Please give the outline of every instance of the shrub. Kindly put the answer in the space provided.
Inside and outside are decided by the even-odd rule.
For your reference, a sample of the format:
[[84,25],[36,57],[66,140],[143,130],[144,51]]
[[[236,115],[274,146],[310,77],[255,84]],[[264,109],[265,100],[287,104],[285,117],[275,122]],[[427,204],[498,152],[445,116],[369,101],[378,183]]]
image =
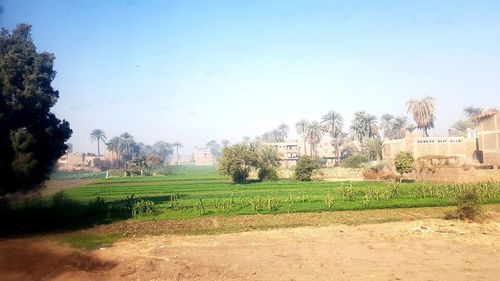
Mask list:
[[259,156],[257,152],[255,147],[249,145],[241,144],[237,144],[235,145],[223,148],[221,157],[219,160],[219,172],[223,175],[227,175],[231,177],[233,183],[245,183],[246,179],[250,172],[251,168],[257,168],[259,163]]
[[275,181],[279,179],[276,169],[270,166],[263,166],[265,167],[261,167],[258,172],[258,177],[260,181]]
[[475,190],[471,190],[464,193],[457,195],[457,203],[456,218],[463,220],[474,220],[480,213],[480,209],[479,198]]
[[312,174],[314,170],[319,168],[319,166],[318,162],[309,156],[303,156],[299,158],[295,167],[295,176],[297,180],[304,181],[310,181]]
[[395,167],[396,171],[400,174],[400,183],[402,179],[402,178],[405,173],[409,173],[415,170],[415,165],[413,156],[411,152],[408,152],[402,151],[398,153],[397,153],[394,160]]
[[360,155],[352,155],[354,156],[350,156],[344,160],[343,161],[341,165],[342,167],[349,168],[359,168],[361,167],[363,163],[367,163],[368,161],[369,160],[365,157]]

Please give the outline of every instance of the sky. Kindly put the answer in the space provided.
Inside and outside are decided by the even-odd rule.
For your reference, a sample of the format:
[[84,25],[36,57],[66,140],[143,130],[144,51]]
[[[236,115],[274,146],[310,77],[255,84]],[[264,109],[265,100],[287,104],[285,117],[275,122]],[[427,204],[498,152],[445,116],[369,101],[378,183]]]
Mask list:
[[104,130],[109,138],[128,131],[138,141],[151,144],[158,140],[184,143],[183,153],[189,153],[213,139],[237,142],[244,136],[254,137],[285,123],[291,127],[290,137],[295,138],[294,124],[301,118],[316,120],[332,109],[344,115],[347,129],[355,111],[364,110],[379,117],[383,114],[406,115],[406,102],[413,98],[434,97],[436,102],[436,128],[429,133],[436,136],[445,135],[452,123],[463,117],[462,108],[472,105],[487,108],[500,107],[500,1],[278,1],[274,0],[232,1],[97,1],[0,0],[3,12],[0,16],[0,26],[10,30],[20,23],[31,23],[32,37],[39,51],[55,53],[57,76],[52,85],[61,93],[53,112],[60,118],[68,120],[74,133],[70,141],[76,150],[94,152],[96,146],[88,141],[90,132],[97,128]]

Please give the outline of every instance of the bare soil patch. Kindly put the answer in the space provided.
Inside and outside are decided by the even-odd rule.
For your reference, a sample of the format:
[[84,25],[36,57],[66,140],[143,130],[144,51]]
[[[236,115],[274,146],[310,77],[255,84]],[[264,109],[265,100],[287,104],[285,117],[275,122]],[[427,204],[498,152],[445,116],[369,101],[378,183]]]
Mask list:
[[[458,221],[426,218],[417,220],[369,224],[315,226],[211,235],[141,235],[121,240],[111,247],[94,251],[87,254],[48,242],[26,244],[25,240],[7,240],[0,242],[0,276],[6,276],[14,280],[316,280],[497,280],[500,273],[500,212],[489,211],[488,220],[481,224]],[[240,223],[256,222],[243,219]],[[311,216],[313,221],[316,214],[302,214]],[[265,216],[253,216],[265,220]],[[30,250],[35,253],[31,259]],[[374,216],[384,215],[376,212]]]

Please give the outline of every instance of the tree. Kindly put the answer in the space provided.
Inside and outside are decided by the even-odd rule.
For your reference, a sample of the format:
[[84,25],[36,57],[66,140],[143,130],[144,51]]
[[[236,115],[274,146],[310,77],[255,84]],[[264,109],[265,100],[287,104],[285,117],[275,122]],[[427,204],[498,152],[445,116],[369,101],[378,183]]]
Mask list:
[[233,183],[245,183],[248,176],[250,172],[251,168],[259,168],[259,157],[256,149],[254,146],[243,144],[237,144],[223,148],[221,157],[219,160],[219,171],[222,175],[226,175],[231,177]]
[[395,155],[394,161],[396,170],[400,175],[399,180],[401,183],[402,179],[402,178],[405,173],[410,173],[415,170],[415,165],[413,156],[411,152],[403,151],[401,151]]
[[354,137],[362,144],[364,138],[370,138],[378,136],[378,132],[377,119],[375,115],[368,114],[364,111],[358,111],[360,112],[355,112],[353,121],[350,128],[352,132]]
[[260,162],[262,166],[279,167],[281,158],[278,150],[276,146],[270,145],[262,145],[258,151],[259,152]]
[[209,150],[213,158],[214,162],[217,162],[218,158],[219,158],[221,151],[220,152],[221,145],[216,142],[218,141],[212,140],[206,144],[206,146]]
[[120,135],[119,140],[119,150],[126,165],[126,162],[132,160],[133,156],[138,154],[139,150],[139,147],[135,141],[133,137],[133,136],[126,132]]
[[107,149],[111,151],[112,153],[114,152],[117,158],[117,166],[121,158],[120,157],[119,153],[120,151],[120,139],[117,137],[113,137],[107,144],[106,142]]
[[280,133],[280,135],[281,141],[285,141],[288,136],[289,128],[289,126],[284,123],[283,123],[279,125],[277,129]]
[[315,170],[319,168],[319,164],[316,160],[311,157],[306,155],[307,156],[301,156],[297,161],[297,163],[295,167],[295,177],[300,181],[310,181],[311,179],[312,174]]
[[98,156],[98,165],[99,169],[101,169],[100,150],[100,144],[101,140],[105,145],[105,142],[107,139],[104,131],[100,129],[95,129],[91,132],[90,136],[90,140],[93,142],[97,142]]
[[164,166],[167,162],[168,164],[169,155],[170,157],[173,153],[173,145],[163,141],[158,141],[153,144],[153,152],[163,159],[160,161],[162,162]]
[[380,129],[382,130],[383,134],[384,137],[389,138],[390,131],[392,126],[392,123],[395,117],[391,114],[385,114],[381,116],[380,121]]
[[175,142],[171,145],[173,145],[173,148],[174,146],[176,150],[176,154],[177,166],[179,163],[179,148],[181,148],[184,146],[179,142]]
[[378,138],[373,138],[371,139],[367,139],[364,144],[366,148],[367,153],[370,160],[376,160],[378,161],[382,159],[383,146],[383,142],[382,139]]
[[459,120],[452,124],[451,128],[450,129],[450,136],[465,137],[467,136],[467,130],[470,129],[474,128],[474,126],[475,126],[473,122],[467,119],[468,120]]
[[312,157],[313,155],[313,151],[316,156],[317,152],[316,149],[316,145],[320,142],[325,132],[325,127],[316,121],[312,121],[307,127],[306,130],[306,138],[308,141],[310,145],[310,151]]
[[344,123],[344,120],[341,114],[336,112],[332,110],[333,111],[330,111],[322,117],[322,122],[325,126],[326,129],[330,134],[335,143],[336,155],[336,165],[339,165],[340,161],[340,150],[339,152],[340,140],[342,135],[342,131]]
[[0,196],[10,193],[31,191],[38,188],[46,180],[56,163],[58,158],[65,154],[67,147],[65,143],[73,133],[67,121],[58,119],[50,110],[56,103],[60,93],[50,85],[57,74],[53,69],[55,55],[46,52],[38,53],[31,37],[31,26],[27,24],[20,24],[10,32],[2,28],[0,35],[0,177],[2,181],[0,188]]
[[421,100],[412,99],[407,102],[407,111],[412,114],[414,120],[417,126],[417,128],[423,130],[423,136],[428,138],[428,129],[434,128],[435,115],[435,105],[434,98],[430,97],[426,97]]
[[304,152],[305,156],[307,154],[306,143],[306,138],[307,128],[309,124],[309,123],[307,120],[302,118],[295,124],[296,130],[298,135],[302,137],[304,141]]
[[222,147],[226,147],[230,145],[230,141],[226,139],[221,140],[221,143]]
[[463,109],[465,116],[470,119],[470,118],[474,118],[473,117],[481,114],[484,110],[481,108],[472,106],[468,106]]

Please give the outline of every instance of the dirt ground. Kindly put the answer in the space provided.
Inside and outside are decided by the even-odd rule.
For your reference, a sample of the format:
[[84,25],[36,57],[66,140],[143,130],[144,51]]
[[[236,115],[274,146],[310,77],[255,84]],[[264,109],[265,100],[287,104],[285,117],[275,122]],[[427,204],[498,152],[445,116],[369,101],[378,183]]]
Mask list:
[[496,217],[482,224],[432,219],[351,226],[337,225],[318,227],[305,227],[246,232],[229,234],[188,236],[172,235],[146,236],[123,239],[110,248],[103,248],[89,253],[78,251],[52,241],[34,239],[0,240],[0,274],[2,280],[316,280],[497,280],[500,275],[500,218]]

